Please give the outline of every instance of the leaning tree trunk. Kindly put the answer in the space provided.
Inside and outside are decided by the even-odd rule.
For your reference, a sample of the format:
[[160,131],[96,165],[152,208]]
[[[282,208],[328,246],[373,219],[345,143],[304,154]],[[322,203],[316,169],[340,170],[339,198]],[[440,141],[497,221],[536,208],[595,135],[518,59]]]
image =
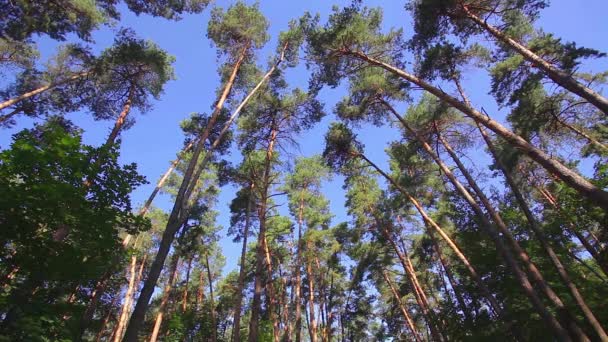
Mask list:
[[[481,224],[493,240],[499,252],[505,259],[508,265],[515,275],[517,280],[521,287],[545,322],[552,330],[559,339],[563,341],[571,341],[566,331],[550,312],[535,292],[533,287],[513,256],[507,249],[497,232],[491,226],[483,214],[479,206],[462,185],[455,178],[449,169],[446,167],[441,169],[449,178],[475,211],[481,220],[486,220]],[[407,196],[411,197],[401,186],[363,155],[359,156],[364,159],[390,182],[401,192]],[[475,271],[473,279],[479,279],[478,284],[480,284],[485,297],[498,308],[498,304],[490,293],[485,293],[487,289]],[[419,210],[426,222],[436,226],[436,223],[423,211]],[[464,257],[459,249],[452,247],[453,243],[451,240],[443,238],[452,248]],[[410,201],[417,207],[421,205],[414,199],[410,197]],[[445,233],[440,229],[434,228],[442,237]],[[460,259],[466,261],[465,265],[470,265],[465,257]],[[502,311],[498,310],[498,316],[502,315]]]
[[182,295],[182,305],[181,307],[182,313],[186,313],[188,305],[189,285],[190,281],[191,269],[193,259],[191,256],[188,260],[188,262],[185,281],[184,289]]
[[449,264],[445,259],[440,247],[439,243],[435,237],[434,233],[429,229],[429,236],[431,240],[434,250],[444,270],[457,301],[465,317],[465,320],[471,324],[473,324],[473,319],[464,299],[462,295],[458,289],[455,279]]
[[539,224],[528,205],[528,204],[515,181],[502,162],[499,157],[492,141],[485,130],[478,124],[478,128],[490,152],[494,159],[496,164],[501,171],[519,206],[527,220],[531,229],[541,244],[558,273],[563,283],[569,290],[588,322],[599,336],[601,340],[608,340],[608,336],[599,322],[587,304],[577,287],[573,282],[565,267],[551,246],[547,238],[541,229]]
[[[534,306],[545,321],[554,331],[558,337],[569,340],[567,333],[555,318],[551,314],[536,293],[528,279],[519,266],[511,250],[507,247],[497,231],[487,218],[481,207],[468,191],[453,174],[446,164],[442,161],[425,139],[415,130],[395,111],[393,107],[387,104],[389,111],[398,119],[405,129],[413,135],[421,144],[424,149],[440,168],[448,179],[454,186],[458,192],[469,204],[481,222],[480,226],[485,230],[494,242],[498,250],[505,260],[516,277],[524,292],[531,300]],[[563,306],[563,304],[546,284],[537,280],[539,280],[537,272],[532,274],[536,276],[537,284],[544,285],[542,289],[557,307]],[[516,252],[520,259],[526,260],[524,253],[522,250]],[[497,221],[497,225],[501,228],[501,233],[511,235],[505,227],[500,227]],[[474,187],[477,185],[473,182],[470,186]],[[466,176],[466,169],[461,171]],[[527,263],[528,269],[530,271],[530,263]],[[574,323],[574,331],[578,327]],[[469,175],[466,180],[472,180]],[[513,240],[508,240],[513,246]],[[582,333],[579,328],[577,333]]]
[[534,146],[521,137],[479,111],[420,78],[396,67],[368,56],[362,52],[356,51],[337,51],[349,55],[360,60],[379,67],[399,77],[420,87],[469,117],[485,126],[499,135],[509,143],[528,156],[543,167],[549,172],[577,191],[583,196],[607,211],[608,211],[608,192],[604,191],[593,184],[576,172],[570,169],[557,160],[550,157],[548,154]]
[[385,227],[380,227],[380,222],[376,220],[379,229],[384,237],[388,240],[394,251],[400,261],[409,281],[410,286],[414,293],[417,303],[420,308],[429,328],[434,341],[440,341],[444,340],[438,329],[436,317],[435,316],[430,308],[426,295],[419,283],[413,266],[406,251],[399,248],[394,239]]
[[576,323],[574,317],[570,313],[557,293],[551,288],[542,275],[527,253],[519,244],[508,229],[502,218],[480,188],[474,179],[450,145],[441,135],[437,130],[438,140],[442,144],[465,178],[495,223],[498,229],[506,239],[513,251],[537,286],[558,309],[558,314],[568,326],[572,333],[580,340],[588,340],[588,338],[580,327]]
[[212,272],[210,267],[208,254],[205,254],[205,265],[207,273],[209,289],[209,300],[210,304],[211,322],[212,326],[211,333],[211,342],[217,342],[217,318],[214,298],[213,279]]
[[104,146],[110,146],[114,144],[125,123],[126,119],[129,114],[131,110],[134,94],[135,96],[135,86],[136,85],[132,84],[129,90],[127,99],[126,99],[121,112],[117,118],[115,122],[114,126],[111,132],[106,141]]
[[[14,98],[5,101],[0,104],[0,111],[10,106],[37,95],[65,84],[70,83],[77,80],[82,78],[90,74],[90,71],[78,73],[64,80],[53,83],[50,83],[46,85],[25,93]],[[3,118],[0,122],[1,123],[7,119]]]
[[[111,277],[113,272],[113,266],[106,271],[98,281],[93,291],[90,296],[89,302],[81,320],[80,326],[80,337],[84,334],[90,323],[96,310],[99,299],[104,294],[107,287],[107,283]],[[139,212],[139,216],[144,216],[148,211],[154,199],[168,178],[180,162],[183,155],[189,151],[195,142],[190,142],[180,153],[157,183],[155,188],[150,195]],[[127,234],[122,241],[122,246],[125,250],[127,248],[133,236],[131,234]],[[113,265],[117,263],[118,259],[113,261]]]
[[232,71],[225,85],[222,93],[215,106],[214,110],[204,131],[198,140],[191,159],[184,176],[165,230],[162,236],[157,254],[151,266],[126,331],[124,341],[127,342],[136,342],[138,333],[143,322],[150,300],[175,236],[175,234],[181,225],[181,221],[187,217],[187,208],[183,205],[187,203],[188,198],[184,198],[186,190],[193,181],[192,177],[200,155],[207,139],[218,118],[220,112],[234,84],[238,71],[246,56],[247,47],[242,50],[239,57],[235,63]]
[[538,55],[522,44],[509,37],[503,32],[490,24],[485,20],[479,17],[469,10],[468,5],[462,5],[463,10],[465,15],[483,29],[489,33],[502,43],[510,47],[518,53],[525,59],[536,67],[543,71],[551,80],[562,87],[586,100],[599,109],[608,116],[608,99],[576,80],[571,74],[558,68]]
[[122,335],[122,333],[128,317],[128,313],[131,305],[131,300],[132,294],[134,290],[136,273],[136,264],[137,258],[134,254],[131,258],[130,275],[128,287],[124,297],[123,304],[120,317],[115,330],[114,338],[114,342],[120,342]]
[[255,183],[251,182],[247,202],[245,221],[243,232],[243,238],[240,262],[240,267],[238,281],[238,287],[236,293],[236,297],[235,301],[232,340],[234,342],[240,342],[240,323],[244,288],[245,284],[246,262],[247,243],[251,219],[252,196]]
[[413,337],[416,342],[421,342],[424,340],[420,336],[411,317],[408,312],[399,294],[388,276],[386,271],[384,269],[382,272],[384,278],[392,293],[394,298],[397,303],[404,318],[406,323],[406,325],[411,332]]
[[164,314],[168,303],[172,288],[174,284],[176,277],[178,268],[179,256],[180,255],[174,254],[171,261],[171,265],[169,271],[169,277],[163,291],[163,293],[156,317],[155,321],[149,342],[156,342],[158,337],[163,320]]

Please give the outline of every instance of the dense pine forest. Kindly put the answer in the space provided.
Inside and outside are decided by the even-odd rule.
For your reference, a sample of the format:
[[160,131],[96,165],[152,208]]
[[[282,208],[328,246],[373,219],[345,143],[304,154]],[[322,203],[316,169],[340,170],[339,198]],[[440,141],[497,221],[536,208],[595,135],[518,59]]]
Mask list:
[[[212,342],[453,341],[608,341],[608,98],[602,92],[608,80],[604,17],[608,6],[604,1],[486,0],[315,1],[105,0],[0,0],[0,341],[208,341]],[[564,15],[575,10],[590,18],[583,29]],[[576,39],[567,39],[543,26],[551,20]],[[564,17],[547,17],[556,6]]]

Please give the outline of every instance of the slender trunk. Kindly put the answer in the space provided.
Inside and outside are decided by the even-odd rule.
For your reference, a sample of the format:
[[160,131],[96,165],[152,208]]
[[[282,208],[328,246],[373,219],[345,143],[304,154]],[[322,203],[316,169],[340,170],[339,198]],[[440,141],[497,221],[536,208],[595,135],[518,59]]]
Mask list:
[[165,230],[162,236],[157,254],[150,268],[149,272],[134,310],[125,335],[124,342],[136,342],[138,333],[143,322],[150,300],[175,236],[175,235],[181,224],[187,217],[187,207],[183,205],[189,200],[185,198],[185,193],[189,185],[193,181],[192,177],[200,155],[207,139],[231,90],[240,67],[245,58],[248,46],[242,50],[239,57],[235,63],[232,71],[222,93],[215,106],[214,110],[204,131],[197,142],[195,149],[184,176]]
[[132,294],[134,290],[136,273],[136,266],[137,258],[134,254],[131,258],[130,274],[130,278],[127,290],[124,299],[120,317],[118,323],[116,327],[116,332],[114,336],[114,342],[119,342],[121,338],[124,327],[128,318],[128,312],[131,304],[131,300]]
[[572,296],[583,313],[585,318],[602,340],[608,340],[608,336],[599,322],[587,304],[577,287],[571,279],[569,274],[556,253],[551,246],[546,236],[542,231],[538,222],[529,207],[528,204],[512,176],[507,170],[500,159],[492,142],[486,131],[478,124],[480,132],[488,147],[488,148],[494,159],[496,164],[501,171],[519,206],[527,220],[531,229],[541,244],[558,273],[563,283],[569,290]]
[[244,286],[246,270],[246,260],[247,244],[251,219],[252,202],[253,200],[252,196],[254,187],[253,181],[250,185],[249,193],[247,203],[245,221],[243,232],[243,238],[240,262],[240,267],[238,281],[238,285],[235,302],[234,312],[233,335],[232,342],[240,342],[241,338],[240,333],[240,323],[242,306]]
[[558,294],[553,291],[527,253],[519,244],[508,229],[505,223],[500,215],[485,195],[453,149],[437,130],[438,140],[442,144],[465,178],[492,218],[498,229],[506,239],[516,256],[522,263],[530,276],[537,286],[558,309],[558,314],[568,326],[572,333],[576,336],[578,340],[588,340],[588,338],[579,326],[562,301]]
[[[317,342],[317,324],[315,314],[315,296],[314,275],[312,269],[311,261],[307,260],[305,265],[307,274],[309,289],[308,293],[309,315],[309,327],[311,342]],[[308,254],[313,253],[310,249],[310,243],[307,244]]]
[[458,289],[455,279],[448,262],[444,257],[438,242],[433,232],[429,229],[429,236],[432,242],[434,251],[435,251],[448,279],[450,286],[463,313],[465,318],[465,321],[471,324],[473,323],[473,319],[464,299],[462,295]]
[[[57,87],[77,80],[90,74],[90,70],[86,72],[81,72],[69,77],[64,80],[53,83],[51,83],[36,89],[0,103],[0,111],[10,106],[34,96],[42,93]],[[5,121],[4,116],[0,122]]]
[[[259,332],[259,320],[261,309],[261,294],[263,287],[263,278],[265,262],[268,270],[268,260],[267,256],[268,248],[266,242],[266,216],[268,196],[268,191],[270,184],[270,177],[272,158],[277,135],[278,132],[274,121],[269,138],[265,161],[265,167],[263,175],[262,186],[260,189],[260,202],[258,211],[259,223],[258,243],[256,257],[256,265],[254,294],[252,304],[248,342],[254,342],[258,340]],[[267,273],[267,283],[271,285],[272,279],[272,273]],[[276,340],[277,333],[274,327],[274,318],[273,320],[273,335]],[[271,313],[271,319],[273,316],[273,309],[272,305],[269,309]]]
[[123,108],[116,120],[113,128],[105,143],[105,146],[110,146],[115,143],[115,141],[122,129],[127,117],[131,110],[133,98],[135,94],[135,86],[136,85],[132,84],[129,90],[128,96],[124,104],[123,103]]
[[564,120],[560,119],[558,115],[553,113],[551,113],[556,121],[563,126],[585,139],[591,144],[605,151],[608,151],[608,146],[602,143],[587,133],[581,128],[575,126],[564,121]]
[[502,137],[509,143],[553,174],[584,196],[605,210],[608,210],[608,193],[594,185],[578,173],[570,169],[557,160],[552,158],[545,152],[537,148],[518,135],[514,133],[496,121],[483,114],[469,105],[446,93],[440,89],[415,76],[393,66],[376,59],[370,57],[358,51],[351,51],[346,50],[338,52],[351,55],[356,58],[382,68],[395,75],[417,85],[467,116],[480,123],[496,133]]
[[190,279],[190,275],[192,263],[193,258],[191,256],[188,261],[185,283],[184,289],[182,297],[182,311],[184,314],[187,310],[188,296],[188,290]]
[[426,295],[420,285],[417,278],[415,271],[407,253],[407,251],[400,249],[394,239],[386,228],[380,224],[379,220],[376,220],[379,229],[384,237],[388,240],[399,260],[405,272],[417,303],[421,310],[434,341],[440,341],[444,340],[439,332],[434,315],[431,311]]
[[101,337],[102,338],[105,331],[105,329],[111,317],[113,312],[113,308],[117,301],[119,297],[117,295],[112,301],[108,309],[108,312],[104,319],[96,337],[95,341],[97,342],[101,341]]
[[394,298],[396,301],[402,313],[406,323],[406,325],[412,334],[416,342],[421,342],[424,340],[420,336],[411,317],[408,312],[399,294],[388,276],[386,271],[382,272],[384,278],[392,293]]
[[509,46],[521,55],[525,59],[544,72],[549,78],[562,87],[586,100],[606,114],[608,116],[608,99],[576,80],[571,74],[560,69],[536,54],[522,44],[509,37],[504,33],[470,11],[467,6],[463,4],[462,7],[465,15],[483,29],[489,33],[502,43]]
[[302,237],[303,219],[303,215],[304,203],[303,198],[301,198],[298,213],[298,230],[297,247],[295,267],[295,293],[294,297],[295,311],[295,342],[301,342],[302,319],[301,306],[301,281]]
[[[554,331],[558,337],[569,339],[564,329],[551,314],[535,292],[529,280],[518,264],[512,252],[505,244],[498,232],[488,219],[478,203],[434,151],[425,138],[412,128],[391,106],[387,104],[390,111],[401,123],[405,129],[415,136],[429,156],[433,159],[463,198],[467,201],[480,221],[480,225],[493,240],[499,252],[503,257],[518,280],[524,292],[530,299],[545,321]],[[546,295],[560,309],[564,307],[559,298],[548,286],[536,268],[529,260],[526,253],[521,249],[489,202],[481,199],[500,230],[507,238],[520,260],[524,262],[526,267]],[[487,200],[473,179],[460,162],[456,155],[450,154],[457,164],[471,187],[473,187],[479,197]],[[573,330],[579,335],[584,335],[573,321],[568,320],[572,325]]]
[[169,277],[163,291],[163,293],[156,317],[155,322],[151,336],[149,342],[156,342],[159,334],[163,319],[164,314],[168,303],[172,288],[176,278],[178,268],[179,256],[180,255],[174,254],[171,261],[171,265],[169,271]]
[[282,309],[282,313],[281,318],[282,318],[282,322],[281,326],[284,330],[281,341],[287,342],[291,342],[291,329],[290,320],[289,303],[287,295],[287,281],[286,277],[281,270],[280,263],[279,265],[279,270],[282,287],[281,296],[281,302],[280,304]]
[[202,306],[204,299],[204,274],[202,270],[199,273],[199,282],[197,292],[197,297],[196,301],[197,311],[198,311],[202,310]]
[[215,306],[214,297],[213,281],[212,272],[210,267],[208,254],[205,254],[205,264],[207,272],[208,281],[209,289],[209,296],[210,308],[212,328],[211,331],[211,342],[217,342],[217,325],[216,310]]
[[608,264],[603,261],[598,251],[578,229],[569,219],[567,214],[564,213],[556,198],[547,190],[542,188],[541,186],[534,186],[537,190],[547,201],[554,209],[564,217],[567,222],[566,223],[569,228],[568,230],[578,239],[581,244],[585,249],[592,257],[596,262],[605,275],[608,275]]
[[0,124],[2,124],[23,111],[21,108],[17,108],[12,111],[11,112],[4,115],[0,116]]
[[379,173],[412,203],[423,219],[426,224],[425,227],[432,227],[448,245],[466,268],[486,299],[495,315],[499,315],[502,311],[498,303],[482,280],[480,276],[461,250],[457,245],[445,232],[426,212],[420,203],[413,197],[391,177],[370,160],[364,155],[360,154],[359,157],[363,159]]
[[[448,177],[474,210],[481,221],[487,221],[481,225],[493,240],[499,252],[504,258],[511,270],[512,270],[524,292],[545,322],[552,330],[559,339],[563,341],[571,341],[566,331],[556,319],[551,314],[536,293],[532,285],[525,274],[519,267],[518,263],[513,256],[507,249],[498,233],[493,229],[485,217],[479,206],[462,185],[453,175],[449,169],[441,161],[440,166],[443,165],[442,170]],[[403,188],[368,159],[363,155],[359,155],[363,158],[394,185],[398,189],[403,193],[409,195]],[[498,309],[498,304],[488,291],[485,296],[490,302],[492,307],[496,306]],[[426,213],[422,216],[428,224],[437,224],[430,219]],[[416,207],[420,206],[415,199],[410,198],[410,200]],[[481,280],[477,284],[481,284],[483,292],[487,291]],[[441,236],[444,231],[435,229]],[[478,274],[474,279],[480,279]],[[499,310],[499,316],[504,314]],[[452,240],[445,240],[449,244]]]

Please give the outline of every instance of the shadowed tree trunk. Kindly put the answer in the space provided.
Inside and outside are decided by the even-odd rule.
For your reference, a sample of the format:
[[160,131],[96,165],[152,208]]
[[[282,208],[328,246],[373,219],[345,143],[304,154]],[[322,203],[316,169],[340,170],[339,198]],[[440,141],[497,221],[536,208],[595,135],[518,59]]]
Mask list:
[[209,289],[209,296],[210,308],[212,328],[211,331],[211,342],[217,342],[217,317],[214,298],[213,279],[211,268],[209,263],[209,259],[208,254],[205,254],[205,265],[207,273]]
[[393,296],[399,307],[401,312],[405,319],[406,325],[412,334],[415,341],[419,342],[423,341],[418,332],[413,321],[408,312],[399,294],[388,276],[386,271],[383,270],[382,274],[390,289]]
[[131,110],[132,103],[135,92],[135,86],[133,83],[129,89],[128,96],[123,106],[123,108],[116,120],[113,128],[105,143],[105,146],[109,146],[115,143],[116,139],[121,131],[123,127],[127,117]]
[[114,335],[114,342],[119,342],[122,337],[123,330],[126,322],[128,318],[128,314],[131,304],[131,300],[134,289],[135,284],[136,270],[136,264],[137,258],[134,254],[131,258],[130,275],[128,286],[124,299],[120,317],[116,327],[116,331]]
[[158,337],[163,320],[164,315],[174,283],[175,283],[178,267],[179,260],[179,256],[175,254],[172,258],[170,267],[169,272],[169,277],[163,291],[163,293],[156,317],[151,336],[149,342],[156,342]]

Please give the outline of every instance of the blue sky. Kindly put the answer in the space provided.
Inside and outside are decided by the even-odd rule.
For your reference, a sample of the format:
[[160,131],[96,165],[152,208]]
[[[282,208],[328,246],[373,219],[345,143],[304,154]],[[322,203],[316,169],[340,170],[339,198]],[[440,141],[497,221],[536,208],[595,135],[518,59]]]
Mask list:
[[[98,51],[111,45],[116,30],[122,26],[133,28],[140,37],[152,40],[176,57],[175,68],[177,79],[167,85],[160,101],[156,101],[152,110],[144,114],[132,113],[137,120],[133,127],[122,134],[121,161],[125,163],[136,162],[140,173],[146,176],[150,184],[138,188],[132,195],[134,205],[138,206],[147,198],[157,180],[182,146],[183,136],[178,123],[192,112],[210,111],[218,84],[216,52],[205,35],[209,13],[207,9],[203,14],[185,16],[181,21],[175,22],[148,16],[137,16],[127,11],[123,11],[122,21],[113,28],[105,27],[94,33],[94,49]],[[575,41],[580,45],[608,52],[608,23],[605,19],[608,3],[604,0],[553,0],[551,6],[543,11],[537,26],[567,41]],[[321,14],[324,21],[333,5],[348,5],[351,1],[299,1],[268,0],[260,2],[260,8],[270,22],[270,40],[258,55],[258,64],[265,67],[267,59],[274,53],[278,33],[287,28],[289,20],[300,16],[306,11]],[[383,151],[387,143],[398,138],[396,129],[365,126],[358,131],[360,138],[365,145],[368,156],[386,169],[386,157]],[[474,72],[465,76],[465,87],[474,104],[478,107],[483,107],[496,118],[501,120],[502,114],[488,95],[488,79],[484,72]],[[384,23],[385,27],[403,27],[406,37],[411,34],[411,18],[404,8],[405,1],[388,0],[384,1],[363,1],[370,7],[380,6],[384,8]],[[75,113],[68,116],[85,130],[84,139],[87,144],[99,145],[104,141],[114,122],[106,121],[93,121],[88,113]],[[322,152],[324,132],[333,118],[331,114],[318,125],[299,137],[300,146],[291,154],[308,156]],[[330,200],[335,223],[348,220],[344,208],[344,195],[341,178],[335,177],[333,181],[326,184],[323,191]],[[223,234],[229,223],[229,214],[228,206],[234,194],[234,188],[228,186],[222,191],[217,208],[220,214],[218,223],[224,227]],[[236,267],[240,247],[225,236],[220,243],[227,258],[226,271]],[[6,148],[10,142],[10,136],[22,128],[32,126],[32,121],[20,117],[18,126],[0,131],[0,148]],[[339,88],[322,92],[320,100],[325,103],[327,112],[331,113],[335,103],[344,96],[344,89]],[[303,66],[288,73],[287,81],[293,86],[307,87],[309,74]],[[581,69],[597,71],[608,70],[608,59],[586,62]],[[39,39],[42,56],[46,57],[52,54],[58,43],[47,39]],[[167,210],[171,208],[169,197],[163,196],[155,200],[155,205]],[[235,149],[229,159],[237,163],[241,155]],[[227,7],[233,1],[216,1],[216,6]],[[476,161],[483,161],[485,157],[480,153],[473,157]],[[286,201],[278,199],[279,204]]]

